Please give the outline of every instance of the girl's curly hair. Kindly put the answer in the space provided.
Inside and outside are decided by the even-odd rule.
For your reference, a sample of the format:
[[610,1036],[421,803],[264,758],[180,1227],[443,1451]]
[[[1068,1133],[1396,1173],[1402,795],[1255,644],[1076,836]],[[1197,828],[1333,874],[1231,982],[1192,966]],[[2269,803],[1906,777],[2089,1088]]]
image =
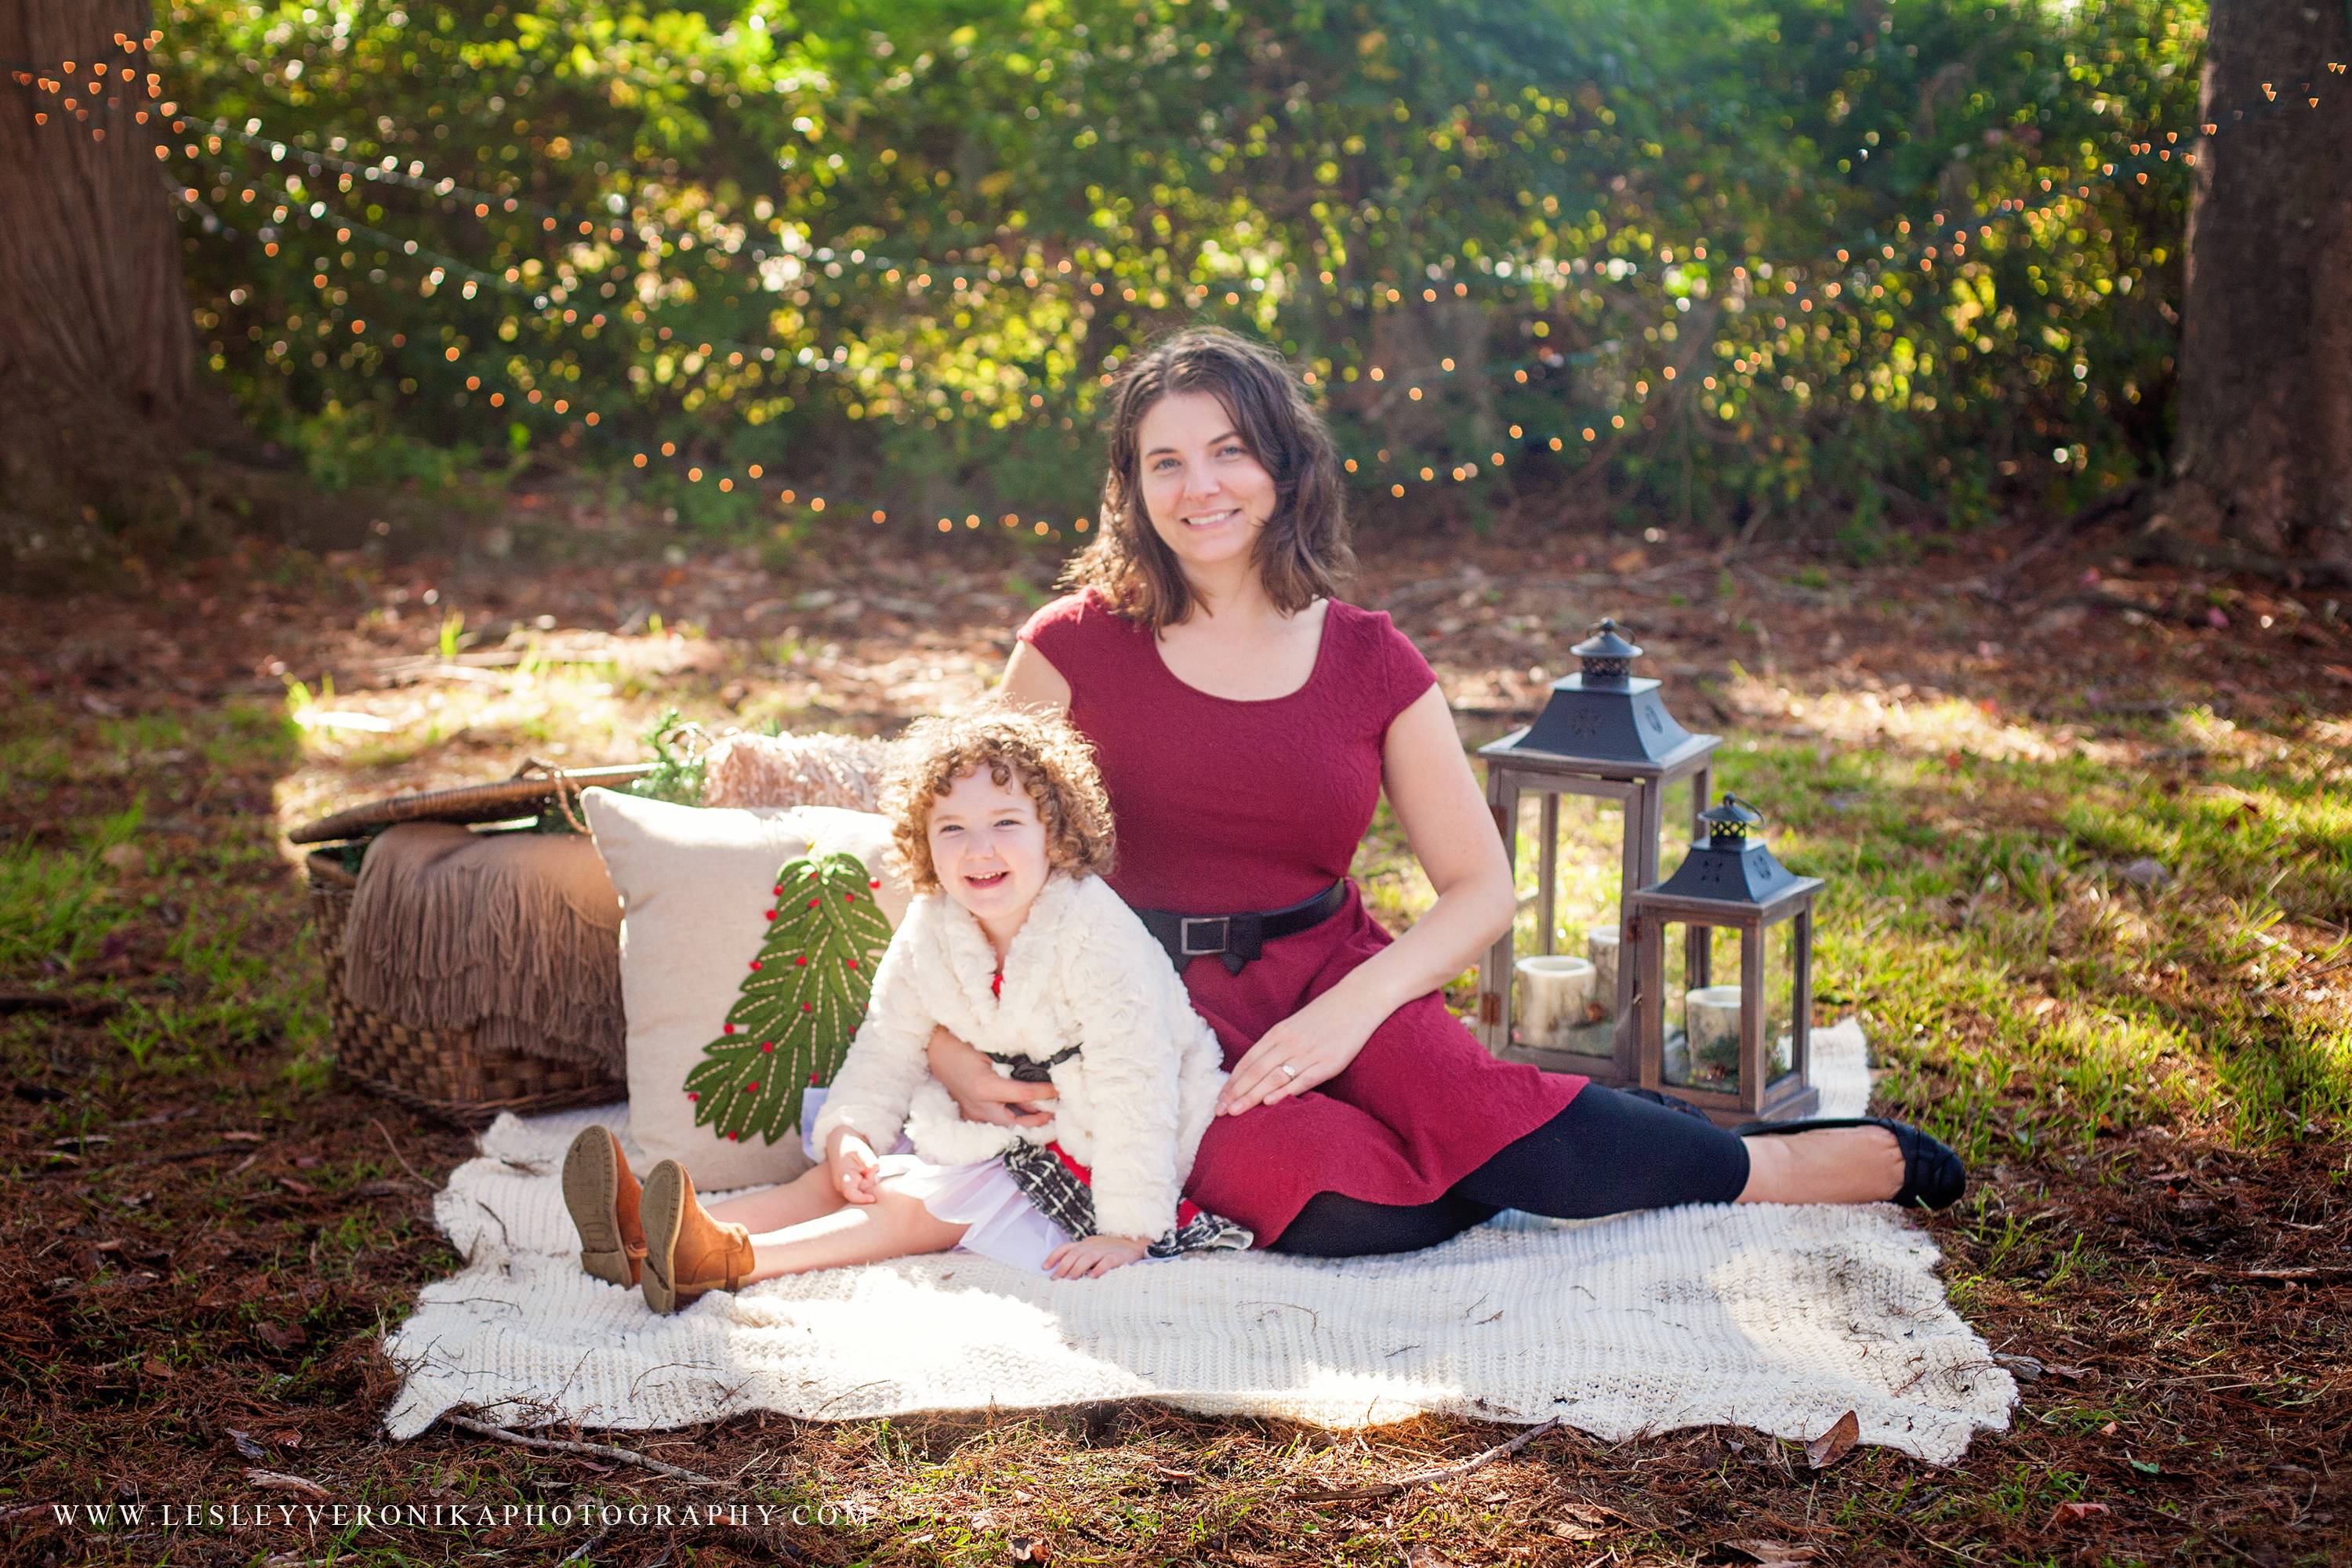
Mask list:
[[996,784],[1010,786],[1017,779],[1034,804],[1045,833],[1048,865],[1073,877],[1107,874],[1114,861],[1115,836],[1108,797],[1088,742],[1061,717],[992,703],[965,714],[920,719],[898,740],[878,805],[891,823],[893,854],[917,893],[942,890],[927,841],[932,802],[947,795],[958,778],[984,766]]

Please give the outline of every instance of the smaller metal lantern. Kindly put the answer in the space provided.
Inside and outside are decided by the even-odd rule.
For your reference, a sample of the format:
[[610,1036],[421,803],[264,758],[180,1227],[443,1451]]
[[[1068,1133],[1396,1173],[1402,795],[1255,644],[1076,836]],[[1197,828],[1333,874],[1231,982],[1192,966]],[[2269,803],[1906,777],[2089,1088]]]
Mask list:
[[[1628,961],[1640,969],[1636,1005],[1641,1083],[1697,1103],[1717,1124],[1806,1117],[1818,1108],[1819,1094],[1810,1082],[1811,904],[1823,881],[1788,871],[1752,832],[1764,819],[1751,806],[1727,793],[1719,805],[1699,815],[1706,832],[1670,879],[1633,894],[1627,902]],[[1711,986],[1714,931],[1738,932],[1738,979],[1736,986]],[[1669,925],[1685,928],[1680,1027],[1668,1026],[1677,997],[1668,993],[1666,971]],[[1789,1034],[1783,1058],[1773,1002],[1784,981]],[[1774,931],[1786,930],[1785,958],[1771,967]]]

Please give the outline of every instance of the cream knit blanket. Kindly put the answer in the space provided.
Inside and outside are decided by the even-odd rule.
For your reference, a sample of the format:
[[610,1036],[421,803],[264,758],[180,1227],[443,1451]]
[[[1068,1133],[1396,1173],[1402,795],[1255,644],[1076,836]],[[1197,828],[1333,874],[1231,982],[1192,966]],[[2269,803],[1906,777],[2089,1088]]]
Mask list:
[[[1269,1415],[1341,1427],[1431,1412],[1525,1425],[1555,1416],[1608,1440],[1694,1425],[1731,1424],[1808,1440],[1853,1409],[1864,1437],[1940,1464],[1957,1461],[1975,1431],[2005,1429],[2016,1386],[1945,1300],[1933,1244],[1915,1222],[1890,1207],[1690,1206],[1570,1224],[1509,1213],[1435,1249],[1395,1258],[1329,1262],[1257,1253],[1196,1256],[1123,1268],[1099,1280],[1056,1282],[964,1253],[821,1272],[710,1295],[669,1319],[651,1317],[638,1296],[581,1273],[558,1180],[562,1150],[580,1125],[625,1118],[622,1107],[522,1120],[502,1115],[436,1200],[436,1220],[468,1265],[432,1287],[384,1348],[406,1376],[384,1422],[391,1436],[407,1439],[462,1404],[518,1427],[565,1420],[603,1428],[671,1428],[766,1408],[803,1418],[859,1418],[926,1410],[1034,1407],[1143,1396],[1197,1412]],[[1813,1036],[1823,1115],[1859,1113],[1868,1095],[1862,1032],[1851,1020]]]

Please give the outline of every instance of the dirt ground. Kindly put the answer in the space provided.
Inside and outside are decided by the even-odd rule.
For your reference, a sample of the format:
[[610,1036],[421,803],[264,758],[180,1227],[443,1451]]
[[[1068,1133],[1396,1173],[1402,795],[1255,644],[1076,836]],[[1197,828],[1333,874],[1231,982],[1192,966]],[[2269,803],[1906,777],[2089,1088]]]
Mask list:
[[[430,1224],[431,1194],[472,1141],[326,1074],[292,826],[375,793],[502,776],[528,753],[574,765],[638,757],[635,725],[648,707],[876,731],[984,689],[1055,563],[1002,539],[876,536],[817,552],[551,563],[480,555],[400,560],[256,549],[179,571],[126,568],[118,592],[5,605],[0,670],[10,707],[0,847],[21,858],[84,843],[87,826],[142,803],[134,851],[107,860],[105,898],[128,914],[87,952],[0,948],[0,1151],[14,1197],[0,1223],[0,1561],[33,1563],[590,1562],[638,1565],[761,1562],[1696,1563],[2327,1563],[2352,1560],[2352,1142],[2342,1117],[2305,1085],[2251,1130],[2225,1096],[2087,1112],[2064,1061],[2040,1062],[1969,1111],[1978,1184],[1969,1205],[1927,1220],[1963,1311],[1998,1352],[2033,1360],[2011,1425],[1947,1471],[1868,1447],[1814,1471],[1799,1444],[1718,1427],[1614,1444],[1557,1430],[1461,1477],[1334,1501],[1503,1443],[1510,1430],[1428,1418],[1357,1435],[1129,1405],[827,1425],[768,1417],[611,1441],[725,1481],[719,1495],[843,1507],[845,1522],[532,1528],[96,1527],[57,1521],[52,1504],[687,1502],[698,1489],[608,1455],[526,1450],[445,1425],[404,1446],[377,1429],[395,1381],[376,1340],[455,1259]],[[2158,795],[2208,790],[2236,752],[2179,740],[2188,720],[2345,764],[2352,697],[2352,610],[2327,596],[2134,566],[2099,535],[1991,537],[1962,552],[1861,571],[1782,551],[1742,556],[1619,538],[1530,547],[1468,538],[1367,542],[1355,602],[1390,609],[1435,663],[1469,737],[1529,713],[1598,615],[1630,625],[1688,725],[1828,752],[1871,712],[1870,742],[1948,762],[1956,783],[1927,833],[1998,826],[2003,774],[1970,786],[1960,752],[2047,749],[2053,768],[2093,755]],[[457,702],[529,637],[610,670],[622,727],[608,740],[490,712],[404,745],[320,751],[284,720],[295,679],[313,710]],[[2350,1078],[2342,863],[2267,938],[2294,953],[2294,1005],[2322,1072]],[[1888,1085],[1895,1114],[1933,1115],[1990,1026],[1906,1050]],[[2193,955],[2145,983],[2205,1006],[2244,975]],[[1850,1000],[1884,1038],[1906,1007],[1863,986]]]

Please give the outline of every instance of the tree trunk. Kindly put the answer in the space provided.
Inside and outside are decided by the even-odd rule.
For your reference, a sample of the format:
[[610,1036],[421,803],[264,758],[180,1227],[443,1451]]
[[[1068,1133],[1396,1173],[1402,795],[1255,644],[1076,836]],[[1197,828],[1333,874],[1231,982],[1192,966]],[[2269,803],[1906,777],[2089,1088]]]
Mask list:
[[2221,564],[2336,577],[2352,574],[2352,77],[2328,68],[2352,61],[2352,24],[2345,0],[2212,0],[2200,121],[2218,129],[2200,142],[2187,248],[2178,426],[2170,484],[2149,524],[2149,543],[2158,552]]
[[0,562],[90,553],[98,542],[153,521],[156,507],[180,510],[168,490],[179,421],[194,394],[194,340],[166,177],[155,150],[163,128],[145,43],[153,21],[149,0],[0,0]]

